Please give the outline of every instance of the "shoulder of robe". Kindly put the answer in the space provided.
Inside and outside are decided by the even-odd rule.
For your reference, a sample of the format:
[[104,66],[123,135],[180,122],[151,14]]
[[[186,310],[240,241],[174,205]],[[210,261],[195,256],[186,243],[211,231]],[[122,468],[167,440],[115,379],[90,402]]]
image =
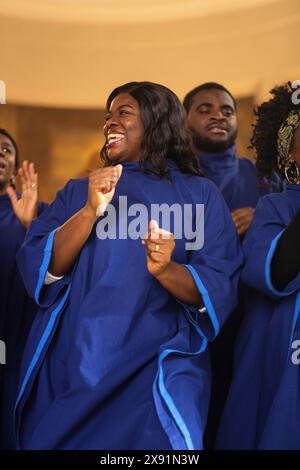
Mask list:
[[265,212],[271,214],[271,213],[278,215],[280,219],[285,218],[287,210],[287,206],[288,202],[284,191],[280,193],[271,193],[261,197],[258,202],[256,209],[256,212],[262,213]]
[[256,169],[255,162],[252,160],[246,157],[238,157],[239,165],[240,169],[252,170],[255,175],[256,175]]
[[84,178],[80,179],[73,179],[69,180],[66,184],[59,192],[62,196],[68,199],[79,198],[81,198],[83,194],[86,194],[88,189],[88,180],[87,178]]
[[72,179],[67,182],[63,188],[58,191],[54,200],[50,206],[56,208],[56,210],[64,210],[63,207],[65,208],[67,217],[71,215],[82,207],[86,201],[88,189],[88,181],[87,177],[82,179]]
[[204,199],[208,199],[211,197],[216,197],[220,196],[223,199],[221,192],[215,183],[211,180],[203,176],[191,176],[189,181],[188,183],[191,191],[197,198],[200,194]]

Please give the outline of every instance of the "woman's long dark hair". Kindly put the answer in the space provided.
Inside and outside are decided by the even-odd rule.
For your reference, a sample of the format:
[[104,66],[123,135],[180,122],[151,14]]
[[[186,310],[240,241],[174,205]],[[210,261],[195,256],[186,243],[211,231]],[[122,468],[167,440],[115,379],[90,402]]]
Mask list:
[[[108,98],[106,105],[107,112],[108,111],[114,98],[121,93],[129,93],[138,103],[145,132],[142,142],[142,156],[140,162],[143,170],[161,177],[168,177],[169,173],[167,163],[167,159],[173,160],[182,172],[200,176],[200,172],[197,159],[191,149],[188,135],[185,126],[185,111],[177,96],[169,89],[159,84],[148,82],[131,82],[115,88]],[[100,153],[101,158],[106,166],[113,164],[108,157],[105,144]]]

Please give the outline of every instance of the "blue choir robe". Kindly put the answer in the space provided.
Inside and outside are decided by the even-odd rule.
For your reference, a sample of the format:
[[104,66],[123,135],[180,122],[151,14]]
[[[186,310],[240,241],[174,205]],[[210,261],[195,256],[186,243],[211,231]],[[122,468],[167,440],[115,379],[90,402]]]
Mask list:
[[[24,240],[25,230],[15,215],[8,194],[0,195],[0,314],[0,339],[5,345],[5,364],[0,365],[0,448],[5,449],[15,448],[13,426],[13,411],[16,398],[22,354],[28,332],[30,328],[33,318],[37,311],[37,307],[32,299],[28,296],[17,266],[15,259],[16,254]],[[39,213],[47,206],[40,203]]]
[[[239,208],[250,207],[255,208],[261,196],[274,192],[280,192],[282,189],[282,182],[278,175],[274,173],[270,182],[264,179],[259,182],[255,166],[249,159],[238,157],[236,153],[236,146],[234,145],[224,151],[208,154],[202,154],[199,158],[201,168],[205,177],[213,181],[220,190],[231,212]],[[232,374],[232,369],[234,348],[234,344],[242,319],[244,307],[243,304],[244,299],[243,286],[240,285],[239,303],[237,307],[215,342],[211,344],[212,374],[213,374],[212,389],[212,395],[207,429],[206,432],[206,444],[209,448],[213,447],[216,433],[230,383]],[[241,236],[242,241],[245,236]]]
[[270,269],[272,259],[279,239],[300,206],[300,186],[287,184],[285,191],[280,194],[268,195],[261,199],[257,207],[253,223],[244,241],[245,264],[242,274],[242,280],[248,288],[245,317],[238,337],[235,354],[234,376],[218,434],[217,449],[300,449],[300,367],[293,362],[293,354],[297,353],[294,341],[300,338],[299,324],[300,294],[300,273],[281,291],[277,291],[272,284]]
[[224,151],[208,154],[202,154],[199,158],[201,168],[205,177],[213,181],[221,191],[230,211],[245,207],[250,207],[255,208],[260,197],[269,193],[282,191],[282,181],[275,172],[270,183],[265,180],[259,182],[255,166],[248,158],[239,158],[236,153],[236,146],[234,145]]
[[[196,308],[177,301],[147,270],[145,247],[140,240],[121,236],[104,239],[97,238],[97,227],[105,215],[96,223],[73,268],[60,280],[49,286],[42,286],[50,262],[55,230],[85,205],[87,199],[88,179],[70,181],[58,194],[52,205],[31,227],[24,244],[18,254],[18,262],[28,290],[40,307],[29,336],[23,360],[22,375],[16,407],[16,432],[20,449],[201,449],[210,391],[210,371],[207,343],[214,338],[236,303],[236,292],[242,257],[234,226],[223,199],[214,185],[202,178],[181,173],[170,160],[171,182],[140,171],[139,162],[123,162],[123,171],[111,203],[117,211],[115,223],[117,236],[128,213],[119,207],[119,197],[126,196],[128,207],[142,203],[150,213],[150,204],[191,204],[193,213],[197,204],[205,204],[205,240],[203,249],[186,251],[185,240],[177,239],[173,259],[189,269],[202,296],[208,312],[201,312]],[[128,214],[128,221],[134,222],[134,216]]]

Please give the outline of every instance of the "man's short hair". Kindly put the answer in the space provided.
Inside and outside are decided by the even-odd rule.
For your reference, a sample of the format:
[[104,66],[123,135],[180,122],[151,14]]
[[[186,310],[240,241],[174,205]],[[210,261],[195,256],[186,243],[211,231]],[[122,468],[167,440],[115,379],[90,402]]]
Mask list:
[[197,93],[203,90],[207,90],[214,89],[223,91],[227,93],[232,99],[234,104],[234,108],[236,109],[236,101],[232,94],[222,85],[218,83],[214,82],[207,82],[198,86],[190,91],[185,97],[183,101],[183,104],[186,111],[188,113],[191,107],[193,98]]

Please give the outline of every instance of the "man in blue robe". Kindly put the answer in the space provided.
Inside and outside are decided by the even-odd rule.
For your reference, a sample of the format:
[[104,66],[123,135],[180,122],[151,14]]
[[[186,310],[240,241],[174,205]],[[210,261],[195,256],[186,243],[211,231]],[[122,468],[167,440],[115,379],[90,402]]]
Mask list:
[[198,156],[201,168],[205,177],[213,181],[221,191],[231,213],[237,229],[240,236],[244,235],[251,224],[254,210],[260,197],[271,192],[278,192],[282,190],[282,184],[280,178],[274,173],[271,183],[265,180],[259,181],[255,165],[247,158],[238,157],[236,153],[237,124],[236,107],[236,102],[233,96],[224,86],[214,82],[208,82],[200,85],[187,94],[183,102],[187,115],[187,125],[192,139],[194,150]]
[[[203,449],[202,439],[207,415],[210,390],[210,370],[207,343],[214,339],[236,303],[236,294],[241,258],[238,239],[230,214],[217,188],[199,175],[196,162],[191,155],[184,124],[184,113],[177,96],[163,86],[146,82],[134,82],[122,86],[113,91],[107,102],[107,118],[104,130],[106,142],[101,154],[106,167],[93,171],[86,179],[69,182],[44,214],[32,225],[18,256],[19,265],[28,290],[40,307],[27,342],[16,409],[16,424],[19,446],[23,449]],[[172,218],[168,227],[158,218],[150,222],[148,235],[144,238],[132,232],[134,226],[144,236],[149,224],[136,220],[137,212],[150,214],[154,205],[176,208],[180,211],[190,207],[189,218],[196,233],[204,229],[204,244],[195,248],[186,245],[188,232],[175,236],[177,229],[183,227]],[[197,206],[204,204],[203,220],[197,217]],[[154,233],[171,235],[166,239],[154,237]]]

